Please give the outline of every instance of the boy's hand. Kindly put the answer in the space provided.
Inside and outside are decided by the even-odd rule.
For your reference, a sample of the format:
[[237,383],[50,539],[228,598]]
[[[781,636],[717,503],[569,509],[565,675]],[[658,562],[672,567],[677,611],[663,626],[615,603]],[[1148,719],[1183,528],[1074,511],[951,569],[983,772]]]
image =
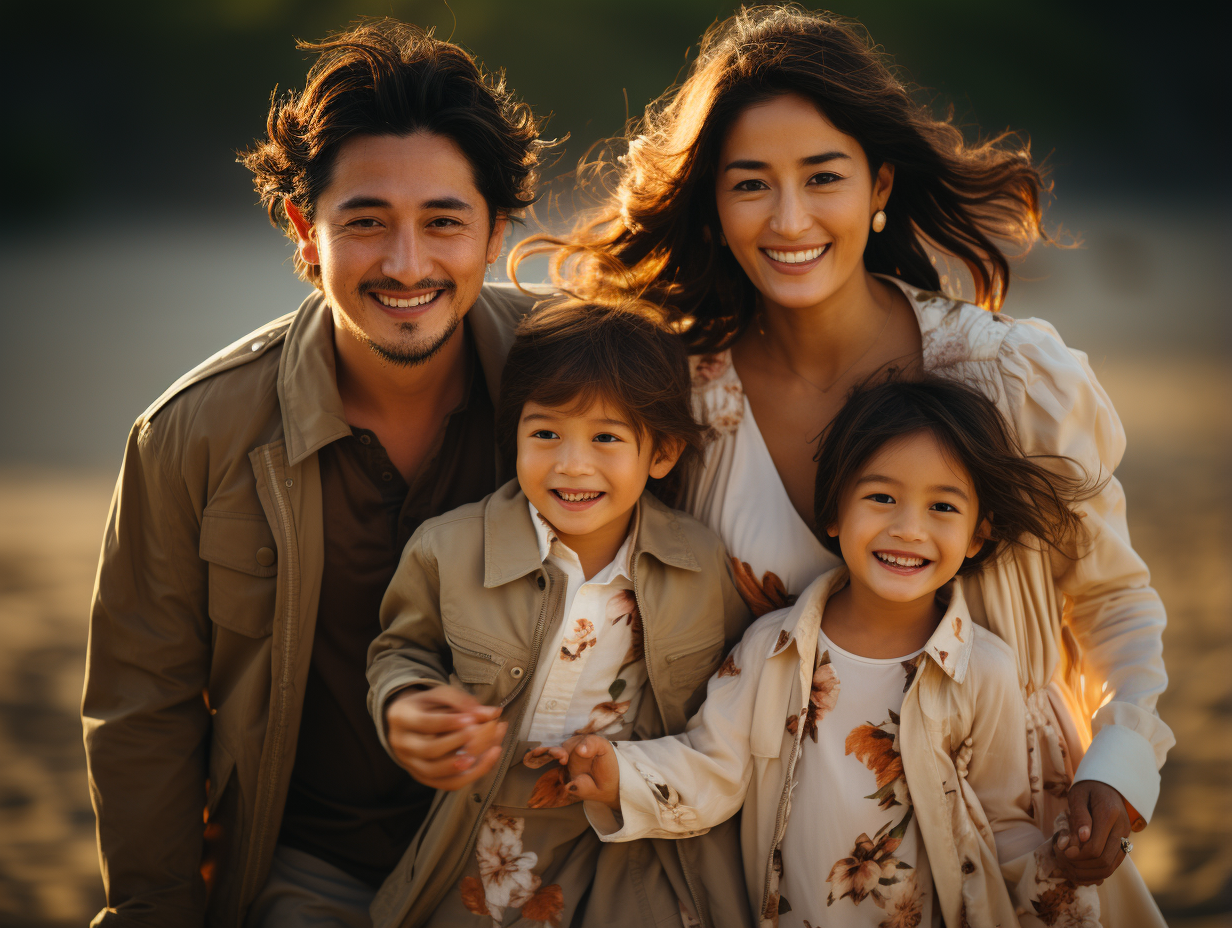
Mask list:
[[1121,849],[1120,839],[1131,835],[1131,826],[1122,796],[1115,788],[1098,781],[1080,781],[1071,785],[1068,796],[1071,833],[1059,835],[1056,842],[1056,862],[1066,877],[1077,884],[1099,884],[1116,870],[1125,856]]
[[545,755],[557,760],[567,771],[569,779],[565,790],[578,801],[595,801],[603,803],[616,811],[620,811],[619,788],[619,767],[613,746],[607,739],[597,735],[583,735],[570,738],[560,745],[539,747],[528,752],[524,761],[530,767],[540,766]]
[[434,789],[456,790],[480,778],[489,771],[499,758],[508,723],[499,721],[500,708],[483,706],[468,693],[451,685],[426,688],[411,687],[396,694],[386,703],[385,720],[388,742],[397,761],[419,782]]

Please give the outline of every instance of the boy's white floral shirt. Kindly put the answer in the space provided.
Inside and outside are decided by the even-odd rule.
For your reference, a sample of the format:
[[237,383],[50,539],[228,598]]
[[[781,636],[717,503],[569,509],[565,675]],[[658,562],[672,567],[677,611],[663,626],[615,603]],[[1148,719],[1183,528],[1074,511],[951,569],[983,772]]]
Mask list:
[[[898,737],[901,764],[931,868],[938,906],[946,923],[955,926],[1062,925],[1097,928],[1100,905],[1093,888],[1076,888],[1062,878],[1051,860],[1051,845],[1032,822],[1024,707],[1011,648],[971,620],[959,584],[950,583],[948,609],[927,644],[903,700]],[[604,842],[696,834],[742,810],[742,856],[754,916],[765,926],[778,925],[780,906],[778,875],[790,862],[776,860],[791,811],[799,749],[811,708],[822,611],[830,596],[848,581],[843,566],[820,576],[792,607],[765,615],[752,626],[710,682],[706,702],[682,734],[653,741],[619,743],[621,819],[600,804],[586,803],[588,817]],[[886,925],[902,924],[901,913],[885,911]]]

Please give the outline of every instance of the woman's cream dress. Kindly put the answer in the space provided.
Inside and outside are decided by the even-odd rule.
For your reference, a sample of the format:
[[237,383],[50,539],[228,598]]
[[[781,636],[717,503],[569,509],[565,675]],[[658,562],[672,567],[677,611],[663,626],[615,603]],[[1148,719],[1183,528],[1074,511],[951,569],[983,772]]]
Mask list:
[[[901,289],[914,309],[921,330],[925,370],[978,387],[998,405],[1027,455],[1061,455],[1078,462],[1089,476],[1105,482],[1099,494],[1078,504],[1089,538],[1073,551],[1016,548],[963,584],[972,617],[1014,647],[1027,708],[1032,791],[1037,825],[1048,835],[1073,781],[1088,779],[1112,784],[1149,822],[1159,794],[1159,770],[1175,738],[1154,709],[1167,681],[1161,654],[1165,612],[1145,565],[1129,543],[1123,490],[1112,474],[1125,449],[1124,431],[1109,398],[1098,383],[1083,353],[1067,349],[1052,326],[1038,319],[1017,320],[886,278]],[[717,434],[686,494],[685,509],[720,533],[728,547],[742,590],[758,614],[788,604],[815,578],[838,563],[798,516],[777,473],[728,352],[692,358],[695,408]],[[1133,865],[1125,863],[1103,887],[1104,925],[1163,924]]]

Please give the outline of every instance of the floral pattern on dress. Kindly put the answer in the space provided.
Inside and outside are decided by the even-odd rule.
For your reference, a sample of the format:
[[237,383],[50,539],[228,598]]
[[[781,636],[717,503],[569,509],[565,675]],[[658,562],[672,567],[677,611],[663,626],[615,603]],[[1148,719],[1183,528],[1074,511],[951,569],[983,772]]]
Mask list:
[[495,810],[488,810],[481,826],[475,850],[480,877],[467,876],[460,881],[460,888],[463,904],[473,913],[490,917],[495,928],[502,924],[506,908],[520,908],[524,917],[544,922],[556,928],[559,924],[564,904],[562,888],[555,884],[540,889],[541,879],[532,871],[538,862],[537,854],[523,850],[522,837],[526,819],[507,815]]
[[783,857],[780,848],[775,848],[772,855],[772,864],[767,894],[760,921],[761,928],[777,928],[780,916],[791,911],[791,904],[781,895],[780,888],[784,871]]
[[697,821],[696,814],[692,809],[681,805],[678,791],[667,783],[657,772],[633,761],[633,766],[648,784],[662,810],[676,825],[687,828],[695,826]]
[[534,809],[560,808],[573,804],[575,800],[566,789],[569,779],[565,768],[557,767],[541,775],[538,779],[527,802],[527,807]]
[[[812,679],[809,701],[805,711],[804,735],[811,737],[813,743],[817,742],[817,725],[837,704],[841,683],[834,669],[828,650],[825,650],[821,657]],[[797,730],[798,716],[794,714],[788,718],[786,727],[788,732],[795,736]]]
[[918,928],[922,921],[925,898],[925,891],[917,884],[916,873],[913,871],[893,885],[884,906],[887,915],[879,924],[878,928]]
[[878,800],[880,808],[887,809],[897,804],[910,805],[910,799],[899,749],[898,737],[900,717],[894,711],[889,711],[889,718],[878,726],[871,723],[854,728],[845,739],[845,754],[853,754],[874,773],[877,790],[865,798]]
[[915,678],[922,661],[925,656],[921,653],[914,658],[900,662],[905,674],[905,680],[903,688],[904,694],[908,692]]
[[851,856],[841,859],[834,864],[826,881],[833,885],[827,898],[827,907],[844,898],[850,898],[857,907],[865,898],[871,898],[876,905],[885,909],[891,886],[901,881],[906,876],[901,871],[913,869],[909,864],[892,856],[900,845],[913,811],[909,808],[898,825],[891,828],[891,822],[887,822],[872,839],[864,832],[857,839]]
[[[1035,851],[1032,867],[1017,885],[1022,908],[1034,915],[1045,925],[1057,928],[1100,928],[1100,904],[1095,886],[1079,886],[1065,878],[1055,859],[1053,842],[1049,841]],[[1064,812],[1057,816],[1054,826],[1055,831],[1069,833],[1068,815]]]
[[783,582],[776,574],[770,571],[765,572],[761,581],[757,580],[752,568],[749,564],[733,556],[731,559],[734,577],[738,591],[755,618],[762,616],[772,611],[792,605],[797,597],[789,595]]

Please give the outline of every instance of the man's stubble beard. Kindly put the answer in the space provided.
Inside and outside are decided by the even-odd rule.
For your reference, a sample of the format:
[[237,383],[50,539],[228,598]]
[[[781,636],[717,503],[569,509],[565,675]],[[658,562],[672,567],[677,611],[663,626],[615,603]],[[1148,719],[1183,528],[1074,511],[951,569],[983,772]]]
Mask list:
[[[370,350],[383,360],[393,365],[403,367],[414,367],[428,362],[442,350],[457,330],[462,320],[454,309],[447,325],[437,337],[429,341],[425,340],[412,341],[395,346],[381,344],[365,334],[363,338]],[[399,330],[409,336],[413,335],[419,327],[418,323],[400,323]]]

